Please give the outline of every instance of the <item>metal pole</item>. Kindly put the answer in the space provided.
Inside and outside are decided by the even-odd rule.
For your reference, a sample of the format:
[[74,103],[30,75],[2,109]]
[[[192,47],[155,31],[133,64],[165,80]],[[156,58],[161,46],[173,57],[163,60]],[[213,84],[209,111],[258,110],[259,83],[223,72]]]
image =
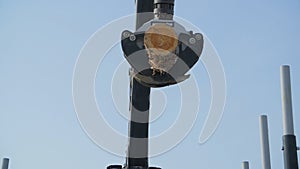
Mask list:
[[296,137],[294,134],[293,116],[292,105],[291,85],[290,76],[290,68],[288,65],[284,65],[280,67],[281,83],[281,96],[282,102],[283,124],[283,147],[284,161],[285,169],[298,169],[297,147],[296,142]]
[[294,135],[293,115],[292,106],[291,84],[290,79],[290,67],[286,65],[282,66],[281,67],[281,85],[282,105],[283,121],[283,125],[284,135]]
[[3,158],[2,169],[8,169],[9,165],[9,159],[7,158]]
[[262,165],[262,169],[271,169],[270,154],[269,144],[268,123],[267,116],[265,115],[261,115],[260,118],[260,133],[261,151]]
[[[151,89],[142,85],[133,77],[131,77],[130,92],[130,102],[131,120],[129,123],[129,143],[128,147],[126,164],[126,168],[131,169],[138,168],[147,169],[149,165],[148,162],[148,135],[149,123],[148,125],[149,117],[149,113],[150,101],[149,103]],[[136,23],[136,29],[140,28],[143,24],[152,19],[153,19],[153,15],[146,14],[141,14],[139,13],[152,12],[153,14],[153,8],[154,4],[153,0],[136,0],[136,8],[137,12]],[[139,120],[140,122],[132,120],[135,116],[139,116]],[[144,141],[137,141],[142,140]]]
[[249,169],[249,162],[248,161],[244,161],[242,164],[242,169]]

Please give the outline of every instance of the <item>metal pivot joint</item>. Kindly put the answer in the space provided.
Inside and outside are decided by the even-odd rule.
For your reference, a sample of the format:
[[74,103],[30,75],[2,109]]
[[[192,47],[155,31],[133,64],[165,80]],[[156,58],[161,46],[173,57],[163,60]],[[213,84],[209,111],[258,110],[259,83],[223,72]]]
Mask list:
[[160,19],[173,19],[174,11],[174,0],[155,0],[154,3],[154,14],[155,18]]

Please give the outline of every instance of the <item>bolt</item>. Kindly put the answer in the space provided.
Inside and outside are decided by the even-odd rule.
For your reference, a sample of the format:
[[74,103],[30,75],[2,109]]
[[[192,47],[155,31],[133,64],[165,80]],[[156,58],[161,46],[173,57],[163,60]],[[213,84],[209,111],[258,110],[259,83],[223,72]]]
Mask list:
[[125,31],[124,33],[123,31],[123,36],[124,38],[128,38],[130,35],[131,34],[127,31]]
[[195,44],[196,43],[196,39],[194,38],[190,38],[189,41],[190,44]]
[[131,34],[129,38],[131,41],[135,41],[136,40],[136,36],[133,34],[132,35]]
[[202,35],[200,34],[196,34],[195,37],[197,40],[201,40],[202,39]]

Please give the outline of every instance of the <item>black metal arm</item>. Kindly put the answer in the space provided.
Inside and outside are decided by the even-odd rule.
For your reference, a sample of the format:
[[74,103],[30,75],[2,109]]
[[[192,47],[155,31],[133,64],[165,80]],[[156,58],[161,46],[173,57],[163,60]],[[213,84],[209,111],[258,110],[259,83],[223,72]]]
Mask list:
[[[173,21],[174,7],[174,0],[136,0],[137,15],[136,18],[136,29],[134,33],[127,30],[122,32],[121,43],[125,58],[131,64],[130,76],[131,80],[130,85],[130,116],[131,114],[129,125],[129,141],[127,153],[126,163],[123,169],[159,169],[161,168],[149,167],[148,160],[148,149],[149,117],[150,97],[151,87],[162,87],[179,83],[190,76],[185,74],[196,64],[202,52],[203,46],[203,36],[199,33],[194,33],[191,31],[186,31],[183,26]],[[150,34],[146,34],[146,32],[150,27],[161,24],[176,35],[175,42],[176,42],[172,51],[167,52],[167,55],[174,58],[176,57],[176,62],[166,71],[159,69],[159,73],[153,73],[154,68],[150,66],[149,56],[156,58],[154,59],[160,58],[164,59],[165,54],[149,55],[149,50],[154,49],[153,47],[149,49],[145,42],[147,42],[145,36]],[[121,169],[122,165],[115,165],[113,166],[109,166],[108,169]],[[168,38],[171,37],[168,35],[163,35],[158,31],[158,37],[162,35]],[[153,39],[154,43],[157,41]]]

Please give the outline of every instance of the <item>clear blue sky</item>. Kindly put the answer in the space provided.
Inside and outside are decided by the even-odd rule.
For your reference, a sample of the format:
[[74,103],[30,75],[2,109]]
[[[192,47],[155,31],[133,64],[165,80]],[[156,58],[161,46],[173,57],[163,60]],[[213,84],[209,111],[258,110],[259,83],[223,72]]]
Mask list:
[[[90,140],[81,128],[76,116],[72,100],[72,80],[73,70],[80,50],[88,38],[98,29],[112,20],[135,12],[133,0],[111,1],[62,1],[54,0],[50,1],[20,0],[11,1],[4,0],[0,2],[0,151],[0,157],[11,157],[11,169],[70,169],[94,169],[105,168],[107,164],[124,162],[123,158],[117,157],[101,149]],[[200,28],[208,36],[215,46],[223,63],[227,79],[227,100],[224,115],[219,128],[206,144],[200,145],[197,142],[206,115],[200,113],[197,119],[197,123],[185,140],[175,148],[170,151],[151,160],[151,164],[173,169],[190,167],[216,169],[240,169],[242,160],[249,160],[251,168],[261,168],[260,153],[259,130],[258,118],[260,114],[268,114],[273,169],[283,169],[281,146],[282,127],[279,76],[279,65],[284,64],[292,64],[292,80],[295,128],[299,144],[300,94],[300,61],[299,57],[300,21],[300,1],[296,0],[284,1],[277,0],[227,1],[203,0],[176,0],[175,11],[176,15],[188,20]],[[208,79],[202,64],[197,64],[194,71],[200,73],[195,75],[203,85],[200,89],[204,94],[201,98],[204,104],[210,101],[206,97]],[[153,128],[159,130],[160,126],[164,127],[164,115],[155,122]],[[126,133],[127,125],[124,119],[122,124],[116,127]],[[113,119],[115,114],[106,114],[107,118]],[[97,90],[97,94],[101,100],[101,90]],[[116,109],[107,107],[106,112]]]

